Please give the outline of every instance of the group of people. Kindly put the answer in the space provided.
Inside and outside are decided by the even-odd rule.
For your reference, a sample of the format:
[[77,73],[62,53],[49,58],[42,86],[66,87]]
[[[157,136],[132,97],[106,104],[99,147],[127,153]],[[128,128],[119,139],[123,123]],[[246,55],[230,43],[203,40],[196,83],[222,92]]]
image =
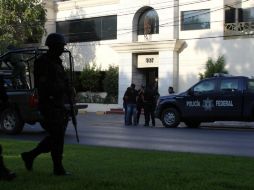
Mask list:
[[[124,94],[123,101],[123,105],[125,112],[125,125],[137,125],[139,124],[140,116],[143,108],[144,112],[145,120],[144,126],[149,126],[150,120],[151,120],[152,127],[153,126],[155,126],[155,116],[154,114],[156,106],[157,98],[158,98],[160,94],[159,94],[157,89],[151,85],[149,85],[146,87],[143,85],[140,86],[142,87],[138,90],[135,89],[136,86],[133,82],[126,90]],[[168,91],[169,95],[174,94],[174,90],[172,86],[169,86]]]
[[155,117],[154,113],[156,106],[156,101],[159,95],[159,94],[156,88],[154,88],[151,84],[146,87],[143,85],[140,86],[142,87],[138,90],[135,89],[135,85],[133,82],[130,87],[127,88],[124,94],[123,101],[123,103],[125,111],[125,125],[137,125],[139,124],[140,116],[143,108],[144,112],[145,118],[145,120],[144,126],[149,126],[150,120],[151,120],[152,127],[153,126],[155,126]]
[[[61,55],[64,51],[64,47],[66,44],[64,37],[60,34],[56,33],[48,34],[45,44],[49,47],[48,51],[40,56],[35,60],[34,67],[35,87],[37,90],[39,100],[38,105],[39,110],[43,117],[42,126],[48,134],[35,148],[29,151],[21,153],[21,159],[23,160],[25,168],[29,171],[33,171],[33,164],[36,157],[43,153],[51,153],[51,157],[53,162],[53,174],[57,176],[70,175],[70,173],[65,170],[62,163],[63,156],[64,140],[65,132],[68,121],[68,113],[64,105],[66,96],[70,96],[71,90],[69,85],[68,76],[62,64]],[[2,148],[0,144],[0,180],[10,180],[15,178],[15,174],[5,167],[2,154]],[[8,97],[6,94],[6,90],[2,79],[0,92],[1,106],[5,106],[6,102],[8,102]]]

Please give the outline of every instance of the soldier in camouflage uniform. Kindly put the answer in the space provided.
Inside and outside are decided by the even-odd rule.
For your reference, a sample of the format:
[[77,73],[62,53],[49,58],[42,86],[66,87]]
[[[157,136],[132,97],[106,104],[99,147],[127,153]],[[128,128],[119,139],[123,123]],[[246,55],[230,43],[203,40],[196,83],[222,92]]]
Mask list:
[[42,55],[36,60],[35,59],[34,67],[35,87],[38,91],[39,105],[39,109],[43,117],[42,127],[47,131],[49,135],[40,142],[37,147],[30,151],[22,153],[21,155],[24,162],[27,170],[31,171],[33,167],[33,162],[36,157],[42,153],[46,153],[50,152],[52,157],[53,165],[53,171],[54,175],[69,175],[70,173],[66,172],[63,166],[62,161],[63,150],[64,144],[64,140],[65,130],[68,122],[67,111],[64,105],[64,100],[70,89],[67,74],[62,64],[60,57],[64,50],[64,47],[66,44],[64,37],[60,34],[56,33],[48,34],[45,44],[50,48],[46,53]]

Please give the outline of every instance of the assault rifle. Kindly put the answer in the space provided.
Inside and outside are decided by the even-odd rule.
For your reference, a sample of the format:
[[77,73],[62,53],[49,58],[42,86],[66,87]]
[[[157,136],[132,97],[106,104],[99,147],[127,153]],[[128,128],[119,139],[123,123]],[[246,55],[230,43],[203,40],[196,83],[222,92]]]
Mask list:
[[[79,109],[84,109],[88,107],[89,106],[83,103],[75,103],[75,108],[73,102],[74,101],[70,101],[70,113],[72,120],[73,125],[75,130],[77,142],[79,143],[79,139],[77,127],[77,123],[76,114]],[[71,98],[70,100],[72,100]]]
[[[76,114],[78,109],[82,109],[87,108],[87,105],[80,103],[75,103],[75,107],[74,108],[73,98],[76,93],[75,88],[71,88],[70,90],[71,90],[68,95],[70,106],[70,113],[72,120],[73,125],[75,130],[77,142],[79,143],[79,138],[78,134],[77,125]],[[70,68],[70,87],[73,87],[74,75],[73,77],[74,70],[73,57],[70,52],[71,51],[66,50],[65,51],[69,52],[69,56]]]
[[74,97],[71,95],[75,94],[75,89],[71,89],[74,90],[70,93],[69,91],[68,96],[70,107],[70,114],[72,121],[73,126],[74,126],[76,137],[77,142],[79,143],[79,139],[77,127],[76,111],[74,108],[74,105],[72,97]]
[[75,112],[72,100],[70,103],[70,112],[72,120],[73,125],[75,130],[76,138],[76,139],[79,144],[79,138],[77,128],[77,121]]

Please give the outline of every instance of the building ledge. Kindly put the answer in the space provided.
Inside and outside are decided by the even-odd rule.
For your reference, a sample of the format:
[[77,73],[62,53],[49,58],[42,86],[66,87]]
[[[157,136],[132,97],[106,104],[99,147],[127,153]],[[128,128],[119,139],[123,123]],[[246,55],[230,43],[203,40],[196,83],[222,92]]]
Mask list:
[[85,0],[87,1],[81,0],[74,0],[70,1],[60,1],[56,2],[57,8],[58,11],[69,10],[77,9],[82,8],[92,7],[97,6],[107,5],[119,3],[119,0]]
[[130,52],[134,53],[147,52],[157,52],[163,50],[178,51],[176,52],[181,51],[185,43],[186,42],[182,40],[168,40],[164,41],[156,41],[142,42],[138,42],[124,43],[112,44],[111,46],[115,51],[120,52]]

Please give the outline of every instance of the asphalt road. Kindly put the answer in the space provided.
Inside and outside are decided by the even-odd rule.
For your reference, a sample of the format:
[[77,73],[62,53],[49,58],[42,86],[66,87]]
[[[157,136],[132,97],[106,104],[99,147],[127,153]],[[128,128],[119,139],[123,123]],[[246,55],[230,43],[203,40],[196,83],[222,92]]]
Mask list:
[[[78,128],[80,140],[80,144],[88,145],[118,147],[154,150],[185,152],[203,153],[241,156],[247,156],[254,157],[254,127],[246,127],[242,124],[234,124],[234,127],[225,127],[220,124],[203,124],[202,128],[194,129],[186,128],[183,123],[180,128],[163,128],[160,121],[156,119],[156,127],[144,127],[143,124],[144,123],[143,116],[141,116],[141,121],[139,126],[123,126],[123,115],[116,115],[112,114],[108,115],[97,115],[94,113],[87,113],[78,115]],[[10,136],[1,134],[2,137],[7,138],[13,138],[23,140],[39,140],[47,134],[38,125],[26,125],[22,134],[14,136]],[[72,124],[70,123],[67,130],[65,141],[67,143],[76,144],[75,133]]]

